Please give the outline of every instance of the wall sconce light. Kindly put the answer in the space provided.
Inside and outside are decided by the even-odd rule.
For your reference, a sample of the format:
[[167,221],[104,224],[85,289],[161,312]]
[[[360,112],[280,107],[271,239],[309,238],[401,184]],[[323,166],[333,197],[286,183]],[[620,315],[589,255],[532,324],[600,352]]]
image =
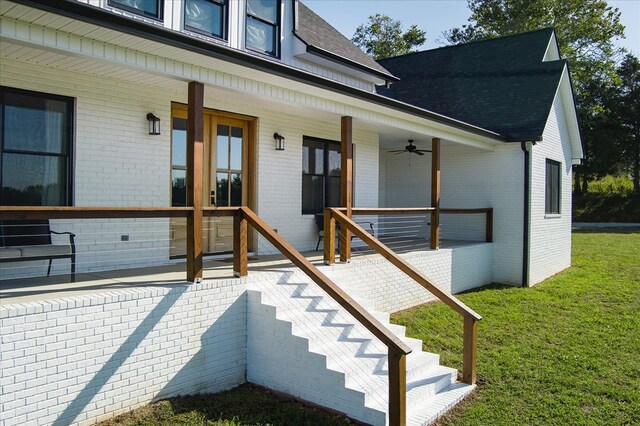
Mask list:
[[156,116],[152,113],[151,112],[146,115],[146,117],[149,123],[149,135],[160,135],[160,118]]
[[285,139],[283,136],[277,133],[274,133],[273,138],[274,136],[275,144],[275,150],[282,151],[285,149],[285,144],[284,146]]

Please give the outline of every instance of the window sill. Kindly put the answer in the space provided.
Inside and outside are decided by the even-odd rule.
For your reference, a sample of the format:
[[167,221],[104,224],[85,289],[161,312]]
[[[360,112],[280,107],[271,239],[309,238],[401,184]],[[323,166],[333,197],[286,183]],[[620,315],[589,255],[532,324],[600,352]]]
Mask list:
[[545,214],[544,218],[547,219],[561,218],[562,216],[562,214]]

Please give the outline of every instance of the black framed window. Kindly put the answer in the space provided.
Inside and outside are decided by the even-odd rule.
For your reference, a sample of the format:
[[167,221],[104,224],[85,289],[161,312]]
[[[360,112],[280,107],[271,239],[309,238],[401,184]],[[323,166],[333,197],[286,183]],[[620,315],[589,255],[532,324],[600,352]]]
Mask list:
[[108,5],[117,8],[124,10],[143,16],[159,20],[163,20],[163,12],[164,0],[108,0]]
[[545,214],[560,214],[560,163],[552,160],[546,159],[545,200]]
[[227,0],[185,0],[184,7],[184,28],[190,31],[196,32],[207,36],[211,36],[227,40],[227,29],[228,15]]
[[0,205],[39,206],[67,206],[72,204],[71,193],[73,120],[74,98],[9,88],[0,86]]
[[338,207],[340,203],[341,156],[341,147],[339,142],[320,139],[304,136],[303,141],[302,190],[302,214],[313,214],[322,213],[325,207]]
[[257,52],[273,56],[279,56],[280,12],[280,0],[247,0],[246,11],[246,20],[245,43],[246,48]]

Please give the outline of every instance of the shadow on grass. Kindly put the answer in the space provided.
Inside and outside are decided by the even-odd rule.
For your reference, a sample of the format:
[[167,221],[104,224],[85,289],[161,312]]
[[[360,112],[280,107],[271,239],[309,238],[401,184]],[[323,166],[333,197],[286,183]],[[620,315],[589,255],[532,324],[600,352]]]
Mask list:
[[516,286],[512,285],[497,283],[492,283],[484,286],[478,287],[461,292],[455,294],[457,295],[476,293],[483,292],[494,290],[503,290],[508,289],[521,288],[520,286]]
[[141,408],[101,423],[100,426],[123,425],[172,425],[176,424],[189,425],[218,425],[222,426],[249,425],[360,425],[341,414],[334,413],[317,406],[309,405],[293,398],[252,384],[245,384],[221,393],[173,397]]

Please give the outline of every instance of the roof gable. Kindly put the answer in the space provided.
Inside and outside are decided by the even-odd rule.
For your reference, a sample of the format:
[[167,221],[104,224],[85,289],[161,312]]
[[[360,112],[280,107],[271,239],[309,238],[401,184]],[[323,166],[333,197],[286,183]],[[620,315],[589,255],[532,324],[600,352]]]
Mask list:
[[509,141],[541,140],[548,116],[566,65],[565,60],[552,60],[543,62],[554,33],[551,28],[527,33],[435,49],[378,61],[402,80],[389,88],[378,88],[378,93],[405,102],[496,132]]

